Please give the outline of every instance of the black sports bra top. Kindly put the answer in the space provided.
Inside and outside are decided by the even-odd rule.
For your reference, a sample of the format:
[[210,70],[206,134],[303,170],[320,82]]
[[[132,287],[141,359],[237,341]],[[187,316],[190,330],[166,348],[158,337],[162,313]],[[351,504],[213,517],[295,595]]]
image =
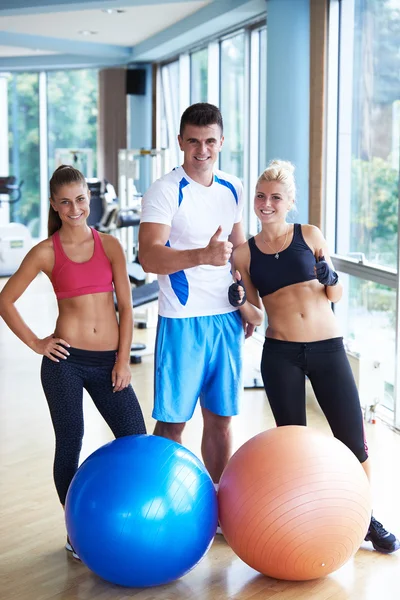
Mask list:
[[316,279],[314,268],[316,262],[315,257],[311,249],[306,243],[303,237],[300,224],[294,224],[294,229],[293,238],[288,247],[279,253],[279,258],[275,259],[275,254],[266,254],[260,251],[256,245],[254,237],[250,238],[248,242],[250,250],[250,277],[261,298],[265,296],[273,293],[284,287],[298,283]]

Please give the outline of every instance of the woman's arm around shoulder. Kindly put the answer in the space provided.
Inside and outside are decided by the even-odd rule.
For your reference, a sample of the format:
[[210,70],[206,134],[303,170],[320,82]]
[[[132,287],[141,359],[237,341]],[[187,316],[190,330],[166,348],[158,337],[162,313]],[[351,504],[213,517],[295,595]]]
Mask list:
[[327,243],[322,233],[317,226],[309,225],[302,225],[302,231],[304,239],[313,251],[316,261],[315,271],[318,281],[325,286],[325,292],[329,301],[335,303],[339,301],[342,297],[343,289],[331,260]]

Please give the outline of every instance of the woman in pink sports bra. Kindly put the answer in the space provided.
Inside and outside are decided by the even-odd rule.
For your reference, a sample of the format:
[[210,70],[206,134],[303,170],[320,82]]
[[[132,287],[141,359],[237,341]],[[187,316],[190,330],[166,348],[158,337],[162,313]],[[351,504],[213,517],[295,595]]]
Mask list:
[[[42,355],[41,380],[49,407],[56,438],[54,466],[54,481],[60,501],[63,506],[69,485],[78,467],[84,429],[82,403],[83,389],[87,390],[95,404],[116,437],[146,433],[142,412],[131,384],[130,351],[133,332],[133,319],[130,286],[127,274],[125,256],[120,243],[115,237],[97,232],[87,225],[87,218],[90,212],[90,193],[83,174],[71,166],[62,165],[54,172],[50,182],[50,202],[47,239],[39,243],[28,253],[18,270],[9,280],[0,294],[0,313],[11,330],[28,346],[37,353]],[[24,321],[15,306],[17,300],[42,270],[51,280],[57,297],[59,313],[54,332],[43,339],[38,338]],[[114,307],[114,290],[118,301],[119,324]],[[67,539],[66,549],[74,552]]]

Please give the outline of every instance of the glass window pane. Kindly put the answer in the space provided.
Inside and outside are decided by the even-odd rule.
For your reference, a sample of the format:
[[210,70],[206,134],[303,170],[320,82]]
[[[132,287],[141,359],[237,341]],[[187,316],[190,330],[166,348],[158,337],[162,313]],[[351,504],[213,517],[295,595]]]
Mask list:
[[[400,125],[400,0],[354,0],[354,30],[353,77],[351,125],[351,164],[350,191],[347,184],[340,185],[342,175],[339,171],[338,216],[338,253],[364,259],[380,266],[396,267],[397,255],[397,234]],[[340,106],[341,111],[351,111],[350,106]]]
[[177,137],[179,130],[180,119],[179,104],[179,60],[174,62],[161,66],[162,94],[161,132],[164,132],[161,142],[163,147],[169,148],[171,164],[177,166],[179,163],[180,152]]
[[225,40],[221,44],[221,110],[224,121],[224,135],[225,139],[221,155],[221,169],[242,178],[244,174],[244,154],[243,150],[245,113],[244,109],[245,71],[245,38],[243,33]]
[[63,163],[75,165],[87,177],[96,177],[97,137],[98,97],[98,70],[72,70],[70,71],[61,71],[49,72],[47,78],[48,112],[48,141],[49,163],[49,177],[59,164]]
[[208,49],[206,48],[191,54],[191,65],[190,69],[191,77],[191,104],[199,102],[207,102],[208,94]]
[[266,44],[267,40],[267,34],[266,27],[259,32],[260,43],[259,78],[260,76],[259,91],[259,167],[258,171],[261,173],[266,167],[266,119],[265,100],[267,96],[266,94],[267,60],[267,48]]
[[166,108],[165,104],[164,93],[160,93],[159,97],[160,99],[160,113],[159,111],[160,117],[160,148],[169,148],[169,140],[167,123],[166,112]]
[[8,82],[8,111],[9,133],[9,168],[10,174],[15,176],[18,181],[23,180],[22,195],[19,202],[10,205],[10,221],[22,223],[28,227],[33,237],[39,237],[40,231],[40,176],[39,153],[39,77],[37,73],[22,73],[10,75]]
[[396,291],[391,288],[346,274],[340,272],[340,280],[344,288],[342,300],[335,306],[335,313],[341,325],[347,350],[350,355],[350,360],[353,370],[356,369],[356,380],[359,385],[361,404],[370,406],[376,403],[392,411],[394,410],[395,356],[396,296]]

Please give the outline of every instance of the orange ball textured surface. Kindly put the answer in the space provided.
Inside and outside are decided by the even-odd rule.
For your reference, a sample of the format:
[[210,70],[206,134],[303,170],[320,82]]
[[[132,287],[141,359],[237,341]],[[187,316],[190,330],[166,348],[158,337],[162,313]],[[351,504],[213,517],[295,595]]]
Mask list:
[[286,580],[309,580],[322,577],[336,570],[348,561],[360,547],[369,526],[371,514],[370,486],[362,466],[352,452],[339,440],[306,427],[287,426],[269,430],[250,439],[232,456],[221,478],[218,495],[221,527],[226,540],[238,556],[251,567],[270,577]]

